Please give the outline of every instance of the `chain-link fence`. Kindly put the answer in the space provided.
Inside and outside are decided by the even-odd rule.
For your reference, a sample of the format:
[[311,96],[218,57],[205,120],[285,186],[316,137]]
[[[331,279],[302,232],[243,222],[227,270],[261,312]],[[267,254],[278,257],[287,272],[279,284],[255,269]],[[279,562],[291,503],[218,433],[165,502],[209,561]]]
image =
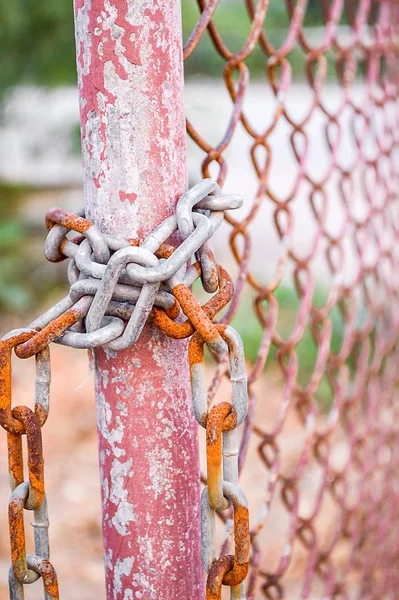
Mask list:
[[[245,205],[239,216],[228,217],[230,249],[236,265],[234,298],[222,321],[235,323],[245,340],[248,360],[250,408],[240,443],[240,469],[251,507],[252,556],[247,588],[247,598],[397,598],[399,542],[397,531],[399,500],[396,391],[398,379],[398,188],[399,182],[398,61],[399,5],[394,1],[323,0],[319,3],[289,0],[279,5],[287,24],[285,29],[274,27],[268,0],[227,2],[198,0],[200,15],[185,46],[185,60],[201,62],[212,44],[219,81],[212,85],[199,82],[193,98],[198,111],[210,111],[213,126],[202,130],[188,101],[188,119],[189,149],[197,162],[201,158],[202,176],[214,176],[227,190],[244,191]],[[224,365],[219,366],[211,390],[223,393]],[[246,26],[245,37],[234,36],[238,9],[242,32]],[[316,12],[320,22],[308,25],[309,17]]]
[[[126,239],[99,229],[83,216],[56,209],[47,214],[46,256],[54,262],[69,256],[69,294],[24,330],[13,331],[0,342],[0,422],[6,431],[11,494],[8,513],[11,549],[10,598],[24,598],[24,586],[42,577],[46,598],[59,598],[57,576],[49,560],[48,521],[44,485],[41,427],[48,415],[50,375],[48,345],[52,341],[81,348],[131,349],[148,318],[171,338],[192,337],[189,347],[194,413],[206,432],[208,488],[202,496],[203,561],[208,568],[207,597],[222,598],[257,600],[264,598],[397,598],[399,541],[395,528],[399,495],[395,410],[397,378],[398,303],[398,163],[399,126],[397,101],[399,4],[393,0],[324,0],[318,1],[213,0],[183,3],[183,30],[193,29],[185,44],[186,74],[211,74],[215,79],[191,79],[187,86],[188,160],[191,179],[212,177],[229,193],[223,196],[214,181],[204,181],[180,198],[176,210],[145,238]],[[35,411],[25,406],[12,407],[11,350],[21,357],[36,355]],[[133,597],[128,569],[117,574],[108,555],[107,568],[112,574],[113,596]],[[125,496],[133,470],[124,462],[112,503],[130,507]],[[201,275],[206,292],[217,292],[202,308],[190,292]],[[25,547],[24,509],[33,511],[34,539]],[[119,457],[125,453],[115,425],[107,452]],[[217,533],[221,559],[214,555],[212,510],[220,511]],[[240,339],[228,323],[239,331],[244,341],[248,379],[248,416],[244,359]],[[194,567],[183,543],[175,562]],[[131,409],[137,378],[123,384]],[[218,358],[215,370],[204,359],[204,343]],[[208,240],[214,231],[220,266],[216,267]],[[170,234],[179,231],[184,241],[176,248],[167,244]],[[137,529],[117,531],[138,542]],[[199,520],[194,501],[189,518]],[[168,558],[173,544],[163,537]],[[198,551],[197,532],[189,540]],[[188,321],[176,320],[182,308]],[[242,420],[238,450],[235,435]],[[104,416],[99,433],[107,435]],[[235,277],[234,292],[226,269]],[[181,438],[176,452],[185,455]],[[158,31],[157,15],[153,16],[153,31]],[[111,29],[111,20],[103,25],[103,33]],[[251,548],[248,578],[249,524]],[[108,387],[108,372],[104,371],[104,388]],[[120,372],[111,382],[120,385]],[[229,346],[230,366],[224,352]],[[121,417],[127,406],[118,405]]]

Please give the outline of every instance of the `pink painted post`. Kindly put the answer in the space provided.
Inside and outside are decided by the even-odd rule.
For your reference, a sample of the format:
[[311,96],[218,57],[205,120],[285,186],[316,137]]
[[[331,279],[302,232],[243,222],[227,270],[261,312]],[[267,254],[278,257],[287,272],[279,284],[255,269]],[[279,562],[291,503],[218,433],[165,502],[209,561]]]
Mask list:
[[[203,599],[203,578],[200,560],[198,447],[190,394],[186,342],[169,339],[148,325],[138,342],[132,349],[117,353],[96,351],[96,386],[107,593],[108,600],[152,600]],[[75,0],[75,19],[83,153],[85,199],[87,214],[103,232],[141,238],[173,211],[177,199],[187,187],[180,0]]]

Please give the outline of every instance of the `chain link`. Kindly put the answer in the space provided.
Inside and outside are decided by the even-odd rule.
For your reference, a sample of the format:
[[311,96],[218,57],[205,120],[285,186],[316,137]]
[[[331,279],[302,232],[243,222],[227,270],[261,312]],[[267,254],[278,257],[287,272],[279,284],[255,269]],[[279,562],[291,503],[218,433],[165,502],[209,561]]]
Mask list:
[[[220,600],[222,585],[231,586],[231,598],[245,598],[243,583],[248,570],[250,541],[247,501],[238,486],[237,428],[245,418],[247,410],[247,385],[243,347],[240,337],[232,327],[215,323],[215,316],[230,302],[234,291],[231,277],[215,260],[209,239],[224,219],[224,211],[240,207],[243,201],[236,195],[222,195],[219,186],[208,178],[187,191],[177,203],[176,214],[167,218],[142,241],[103,234],[86,218],[83,211],[74,215],[56,207],[46,214],[47,238],[45,244],[45,256],[54,263],[69,257],[68,277],[70,288],[68,295],[31,323],[28,329],[11,332],[0,341],[0,423],[7,432],[11,496],[9,514],[12,565],[9,577],[10,595],[13,600],[24,598],[23,586],[42,578],[46,600],[59,598],[57,579],[49,558],[47,506],[45,497],[41,429],[48,416],[50,375],[49,344],[54,342],[78,348],[104,347],[113,352],[130,347],[138,339],[145,324],[150,321],[168,336],[179,339],[190,337],[189,352],[194,413],[199,423],[206,428],[208,479],[201,501],[203,560],[207,573],[207,598]],[[11,396],[11,354],[13,349],[19,358],[36,357],[36,398],[34,411],[25,406],[13,408]],[[229,358],[232,399],[208,409],[205,375],[204,348],[205,343],[219,362]],[[227,510],[232,514],[235,554],[216,557],[214,534],[215,511]],[[25,509],[34,511],[35,555],[27,555],[23,516]],[[200,277],[205,291],[214,295],[201,307],[189,288]],[[25,481],[21,437],[25,433],[27,441],[27,481]],[[167,240],[177,231],[182,241],[176,248],[167,244]]]
[[[54,569],[49,560],[48,516],[44,480],[44,467],[41,428],[46,421],[49,413],[50,369],[50,356],[48,346],[36,353],[35,406],[33,411],[25,405],[12,408],[12,375],[11,362],[12,350],[19,344],[31,339],[37,333],[30,329],[13,330],[0,341],[0,424],[7,432],[8,461],[9,479],[12,494],[9,503],[8,517],[11,554],[11,566],[9,574],[9,588],[11,600],[24,600],[24,585],[33,583],[41,577],[43,581],[45,600],[58,599],[58,583]],[[35,555],[26,554],[26,540],[24,522],[24,510],[33,511],[34,544]],[[24,463],[22,441],[22,436],[26,436],[27,448],[27,480],[24,480]]]
[[[209,407],[208,400],[209,394],[206,386],[204,348],[206,341],[198,330],[192,337],[189,344],[189,357],[194,413],[199,424],[206,429],[207,485],[202,492],[201,501],[202,561],[208,574],[206,592],[208,600],[221,600],[222,584],[231,586],[231,598],[245,598],[243,583],[248,571],[250,546],[249,517],[246,498],[238,486],[238,451],[237,428],[245,419],[247,412],[247,381],[244,354],[241,338],[232,327],[220,324],[215,327],[228,347],[230,380],[232,391],[232,400]],[[235,555],[223,555],[216,560],[215,537],[215,512],[228,510],[232,504],[233,510],[233,523]],[[226,526],[227,538],[232,532],[228,520]]]

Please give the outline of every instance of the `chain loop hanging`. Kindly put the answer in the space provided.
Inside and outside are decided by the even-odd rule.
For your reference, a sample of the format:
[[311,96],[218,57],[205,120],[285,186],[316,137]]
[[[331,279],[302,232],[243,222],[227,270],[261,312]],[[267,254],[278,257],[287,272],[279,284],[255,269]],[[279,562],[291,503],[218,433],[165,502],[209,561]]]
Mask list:
[[[10,480],[12,492],[9,508],[9,518],[12,568],[9,575],[10,597],[15,600],[24,598],[23,586],[42,578],[46,600],[58,599],[58,584],[54,569],[49,561],[48,522],[44,483],[41,429],[48,416],[50,375],[49,344],[53,342],[78,348],[104,347],[113,352],[130,347],[139,337],[146,323],[150,321],[166,335],[180,339],[191,337],[203,358],[203,347],[205,343],[215,355],[221,357],[228,352],[230,358],[232,382],[232,402],[215,406],[207,417],[206,398],[198,397],[198,386],[205,387],[193,376],[194,412],[202,411],[201,424],[212,423],[214,411],[226,411],[226,417],[217,432],[217,470],[209,459],[210,494],[209,499],[211,510],[233,506],[234,518],[235,554],[227,559],[231,567],[221,582],[235,590],[247,575],[249,555],[249,527],[246,501],[235,480],[222,479],[222,433],[237,427],[246,416],[246,377],[242,343],[237,333],[231,327],[215,324],[213,320],[231,299],[233,292],[232,278],[215,260],[209,239],[223,221],[223,211],[241,206],[242,202],[238,196],[222,195],[217,184],[208,178],[191,189],[177,203],[176,214],[167,218],[142,241],[103,234],[85,217],[83,210],[74,215],[58,208],[50,210],[46,216],[46,226],[49,231],[45,245],[45,256],[54,263],[69,257],[68,277],[70,285],[69,294],[33,322],[28,329],[11,332],[0,341],[0,423],[7,433]],[[11,356],[13,348],[19,358],[36,357],[36,397],[34,411],[26,406],[13,407],[11,393]],[[34,510],[35,555],[26,555],[23,510]],[[215,295],[201,307],[189,288],[199,277],[205,290]],[[22,446],[22,435],[27,438],[27,478],[25,482]],[[176,248],[167,244],[170,236],[177,232],[182,241]],[[207,445],[209,457],[216,454],[211,433]],[[235,462],[234,471],[238,473],[238,456],[236,452],[229,455]],[[212,554],[211,563],[219,564],[219,560]],[[196,375],[203,378],[203,365]],[[217,501],[214,491],[217,478]],[[70,232],[80,234],[71,239]],[[203,544],[210,544],[205,535]],[[178,319],[182,313],[186,320]]]

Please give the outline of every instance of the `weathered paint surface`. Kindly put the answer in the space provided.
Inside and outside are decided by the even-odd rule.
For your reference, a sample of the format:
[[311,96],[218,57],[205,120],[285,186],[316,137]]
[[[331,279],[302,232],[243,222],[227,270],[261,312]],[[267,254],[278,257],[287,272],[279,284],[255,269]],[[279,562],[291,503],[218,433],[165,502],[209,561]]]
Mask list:
[[[96,354],[96,385],[107,591],[107,599],[174,600],[178,598],[202,599],[202,568],[200,562],[198,460],[196,429],[191,406],[186,341],[168,339],[161,333],[148,326],[135,347],[117,354],[100,350]],[[181,37],[180,0],[75,0],[76,41],[82,129],[83,158],[87,215],[102,231],[132,237],[142,236],[173,211],[174,203],[187,185]]]

